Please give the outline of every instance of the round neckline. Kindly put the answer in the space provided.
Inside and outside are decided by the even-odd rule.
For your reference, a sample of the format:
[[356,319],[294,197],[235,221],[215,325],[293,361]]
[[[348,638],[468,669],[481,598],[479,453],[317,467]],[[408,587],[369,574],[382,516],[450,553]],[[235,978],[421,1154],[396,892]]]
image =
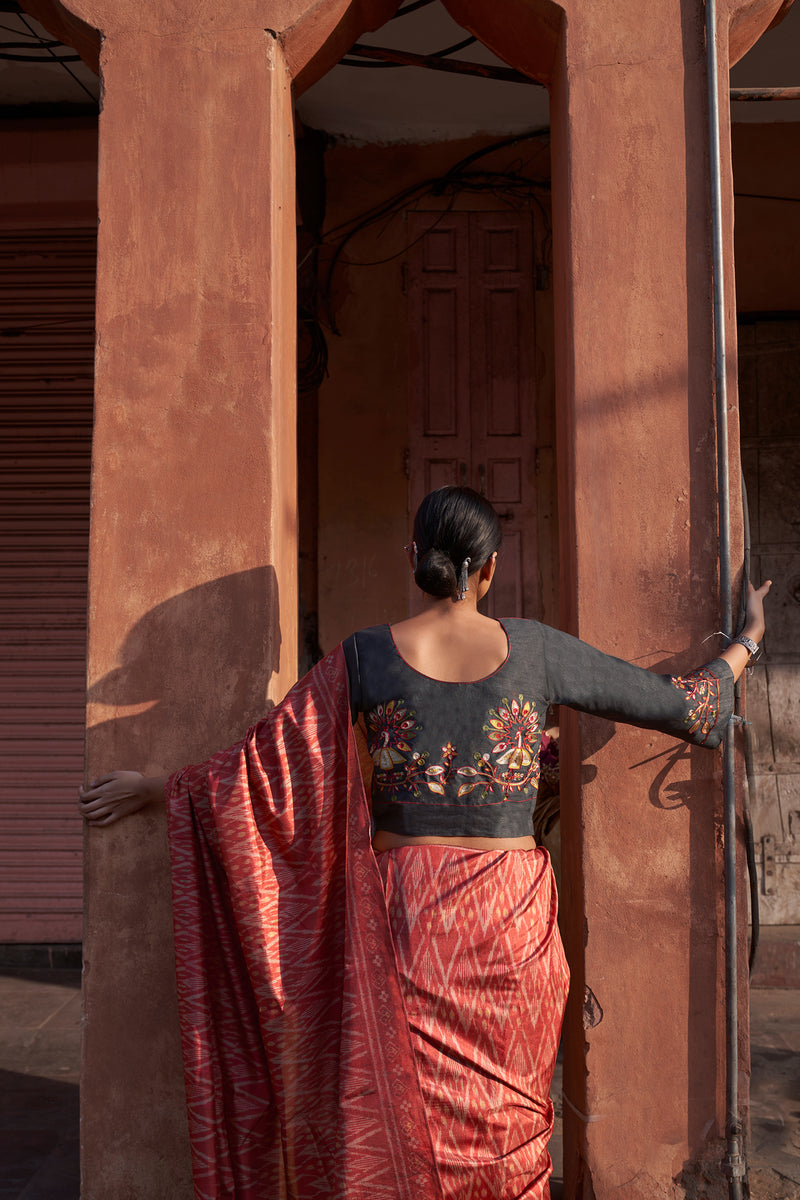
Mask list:
[[486,681],[497,675],[508,663],[510,656],[510,637],[507,629],[502,620],[494,618],[503,631],[506,639],[506,654],[503,660],[494,670],[478,678],[464,681],[445,680],[426,674],[409,663],[401,653],[395,641],[391,626],[388,622],[384,625],[388,633],[393,650],[397,657],[407,669],[427,681],[448,686],[468,686]]

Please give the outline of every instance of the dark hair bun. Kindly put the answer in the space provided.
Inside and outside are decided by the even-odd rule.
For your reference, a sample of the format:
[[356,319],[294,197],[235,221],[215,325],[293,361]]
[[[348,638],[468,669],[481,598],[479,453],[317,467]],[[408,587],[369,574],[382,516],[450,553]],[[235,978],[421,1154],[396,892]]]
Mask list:
[[467,487],[446,486],[430,493],[424,498],[415,516],[413,536],[419,557],[415,577],[416,584],[426,593],[435,597],[459,597],[458,578],[464,562],[469,559],[469,573],[480,570],[502,542],[502,530],[499,518],[490,503],[475,491]]
[[416,584],[427,594],[438,597],[454,596],[457,588],[457,579],[455,566],[449,556],[436,548],[432,548],[420,557],[414,577]]

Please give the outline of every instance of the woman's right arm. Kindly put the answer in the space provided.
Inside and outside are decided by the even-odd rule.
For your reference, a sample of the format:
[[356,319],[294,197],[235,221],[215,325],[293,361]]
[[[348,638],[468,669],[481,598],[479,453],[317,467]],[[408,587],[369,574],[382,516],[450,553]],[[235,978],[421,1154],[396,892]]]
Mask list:
[[109,825],[154,803],[164,803],[168,777],[145,776],[136,771],[120,770],[111,772],[93,781],[88,787],[79,789],[80,808],[83,818],[91,825]]

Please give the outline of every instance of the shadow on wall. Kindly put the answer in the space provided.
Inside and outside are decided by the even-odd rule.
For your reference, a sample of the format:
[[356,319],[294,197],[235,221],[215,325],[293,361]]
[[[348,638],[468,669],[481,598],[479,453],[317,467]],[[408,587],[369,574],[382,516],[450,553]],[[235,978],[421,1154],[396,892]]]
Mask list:
[[131,628],[122,648],[119,666],[88,688],[87,702],[106,711],[91,714],[101,719],[88,729],[88,757],[92,770],[125,767],[158,772],[201,760],[235,741],[273,705],[266,697],[272,675],[279,670],[281,641],[278,586],[275,569],[270,565],[218,578],[172,597],[150,611]]

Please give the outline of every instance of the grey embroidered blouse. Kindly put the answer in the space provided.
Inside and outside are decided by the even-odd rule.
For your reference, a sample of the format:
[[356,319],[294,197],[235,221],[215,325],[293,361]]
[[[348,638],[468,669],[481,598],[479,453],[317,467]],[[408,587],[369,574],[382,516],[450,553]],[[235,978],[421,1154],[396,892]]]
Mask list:
[[364,713],[369,751],[373,761],[372,806],[375,828],[408,836],[513,837],[530,835],[539,777],[539,746],[547,706],[559,704],[641,727],[657,729],[696,745],[718,746],[733,709],[733,675],[727,663],[719,658],[685,677],[660,676],[602,652],[569,635],[531,620],[503,619],[509,647],[506,659],[492,674],[471,683],[440,682],[415,670],[400,657],[388,625],[374,626],[352,635],[344,643],[354,720]]

